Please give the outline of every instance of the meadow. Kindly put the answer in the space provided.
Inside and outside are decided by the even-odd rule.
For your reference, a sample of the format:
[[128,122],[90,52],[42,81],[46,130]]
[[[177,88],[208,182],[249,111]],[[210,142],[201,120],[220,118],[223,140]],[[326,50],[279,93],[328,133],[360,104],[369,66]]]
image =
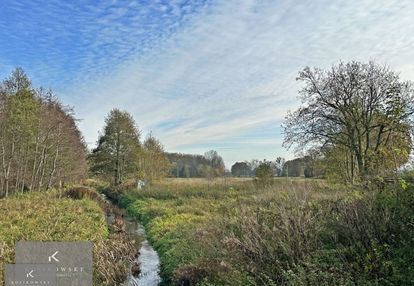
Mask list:
[[6,263],[14,263],[14,253],[15,243],[20,240],[33,241],[90,241],[94,243],[94,285],[118,285],[122,281],[127,270],[126,252],[130,251],[131,244],[121,236],[112,234],[105,220],[104,207],[95,199],[86,196],[75,199],[67,197],[69,193],[53,190],[51,191],[37,192],[21,194],[19,193],[4,199],[0,199],[0,284],[3,285],[3,271]]
[[118,198],[119,203],[132,216],[143,223],[146,228],[149,239],[160,255],[164,285],[405,285],[414,284],[413,254],[414,244],[414,204],[413,187],[408,184],[374,185],[366,188],[328,183],[322,180],[289,179],[283,178],[276,179],[273,184],[265,187],[259,186],[251,179],[222,178],[214,180],[192,179],[166,179],[140,190],[131,188],[109,192]]
[[[137,219],[145,226],[148,238],[160,256],[163,285],[252,285],[414,285],[414,186],[401,179],[391,183],[379,182],[366,186],[335,184],[323,180],[278,178],[265,187],[251,179],[241,178],[218,178],[213,180],[197,179],[165,179],[138,190],[128,183],[114,188],[104,186],[100,189],[127,211],[128,215]],[[0,200],[0,268],[4,269],[4,263],[13,263],[15,242],[21,240],[50,241],[77,241],[88,240],[94,242],[94,285],[119,285],[125,277],[132,244],[119,233],[114,233],[105,221],[105,208],[96,191],[86,195],[75,188],[64,191],[51,190],[46,192],[18,193]]]

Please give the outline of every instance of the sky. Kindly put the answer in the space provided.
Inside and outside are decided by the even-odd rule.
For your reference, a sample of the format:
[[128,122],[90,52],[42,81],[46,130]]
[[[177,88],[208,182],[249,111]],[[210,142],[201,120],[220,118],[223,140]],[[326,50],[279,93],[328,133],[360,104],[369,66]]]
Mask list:
[[294,154],[282,146],[283,136],[281,125],[288,111],[293,111],[299,106],[298,91],[301,86],[296,80],[299,71],[308,66],[326,69],[342,61],[356,60],[365,62],[372,60],[390,67],[406,80],[414,80],[414,1],[408,0],[335,0],[292,1],[288,0],[226,0],[216,1],[212,0],[78,1],[1,0],[0,5],[0,78],[4,78],[16,67],[22,67],[32,80],[34,85],[52,89],[63,103],[73,106],[82,132],[90,148],[94,146],[107,114],[113,108],[120,108],[132,114],[144,137],[150,132],[162,141],[167,151],[202,154],[211,149],[217,150],[229,169],[234,162],[255,159],[293,158]]

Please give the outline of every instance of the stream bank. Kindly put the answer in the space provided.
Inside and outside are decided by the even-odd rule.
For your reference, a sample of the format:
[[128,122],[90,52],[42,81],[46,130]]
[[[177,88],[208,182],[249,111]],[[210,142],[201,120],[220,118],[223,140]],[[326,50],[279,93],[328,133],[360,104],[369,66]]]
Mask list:
[[[105,196],[104,198],[114,211],[107,214],[107,221],[108,225],[117,225],[116,218],[114,212],[115,211],[120,213],[123,221],[123,227],[130,240],[137,242],[137,254],[131,263],[129,273],[125,282],[120,285],[123,286],[157,286],[161,283],[161,278],[159,274],[160,270],[160,260],[158,255],[147,239],[144,227],[134,219],[126,215],[125,211],[113,203]],[[138,276],[134,277],[131,270],[137,262],[139,266],[140,272]]]

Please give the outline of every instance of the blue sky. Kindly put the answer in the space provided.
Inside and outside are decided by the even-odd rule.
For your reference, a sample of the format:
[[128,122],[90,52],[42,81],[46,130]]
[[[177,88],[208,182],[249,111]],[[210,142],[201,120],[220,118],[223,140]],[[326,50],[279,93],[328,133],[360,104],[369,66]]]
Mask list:
[[163,142],[167,151],[201,153],[214,148],[223,156],[228,168],[234,161],[256,159],[273,159],[280,155],[291,159],[292,153],[282,147],[283,137],[280,126],[286,113],[298,107],[297,91],[301,86],[295,81],[298,71],[307,66],[326,68],[341,61],[356,60],[366,61],[373,60],[389,66],[400,73],[403,79],[414,80],[414,0],[311,1],[192,0],[182,1],[77,1],[1,0],[0,5],[0,77],[5,78],[15,66],[23,67],[36,84],[53,89],[63,102],[75,107],[76,116],[82,120],[79,125],[88,143],[93,147],[106,114],[115,107],[127,110],[133,115],[144,136],[150,131]]

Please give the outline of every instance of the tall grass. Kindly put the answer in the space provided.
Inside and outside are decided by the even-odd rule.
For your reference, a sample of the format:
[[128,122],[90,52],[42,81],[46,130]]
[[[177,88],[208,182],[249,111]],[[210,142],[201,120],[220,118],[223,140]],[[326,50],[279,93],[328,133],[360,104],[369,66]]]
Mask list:
[[414,285],[414,195],[412,186],[401,188],[396,185],[371,186],[370,190],[354,186],[336,185],[319,180],[294,180],[278,179],[267,187],[260,187],[251,180],[208,181],[204,180],[173,180],[169,179],[141,190],[127,188],[119,194],[119,200],[127,209],[129,213],[144,223],[151,241],[160,254],[164,283],[168,285],[369,285]]
[[[16,194],[6,199],[0,199],[0,284],[3,284],[3,272],[5,263],[13,263],[15,243],[20,240],[37,241],[92,241],[94,245],[94,285],[119,285],[125,278],[127,267],[126,260],[131,249],[130,243],[123,236],[111,234],[106,223],[104,211],[97,201],[89,197],[97,198],[93,191],[88,191],[84,198],[79,195],[83,192],[73,190],[67,193],[63,193],[54,190],[46,192],[37,192],[22,194]],[[76,200],[71,199],[74,195],[76,195]]]
[[[245,179],[224,179],[208,181],[199,179],[183,180],[173,180],[169,179],[140,190],[125,190],[119,200],[129,213],[141,221],[146,227],[149,238],[160,254],[162,265],[162,275],[166,283],[199,283],[206,278],[207,272],[210,280],[220,279],[219,271],[230,273],[227,268],[230,264],[223,262],[226,267],[219,263],[226,260],[220,253],[226,245],[215,237],[223,238],[223,230],[233,227],[231,220],[237,220],[239,214],[248,217],[252,211],[261,208],[276,206],[284,207],[278,203],[286,201],[288,196],[294,193],[305,197],[316,202],[320,200],[334,200],[344,194],[344,189],[331,190],[324,181],[308,180],[277,180],[269,187],[258,190],[253,180]],[[249,279],[248,275],[240,275],[239,270],[233,270],[235,285],[245,283],[238,278]],[[193,273],[197,269],[202,272]],[[210,268],[206,271],[208,264]]]

